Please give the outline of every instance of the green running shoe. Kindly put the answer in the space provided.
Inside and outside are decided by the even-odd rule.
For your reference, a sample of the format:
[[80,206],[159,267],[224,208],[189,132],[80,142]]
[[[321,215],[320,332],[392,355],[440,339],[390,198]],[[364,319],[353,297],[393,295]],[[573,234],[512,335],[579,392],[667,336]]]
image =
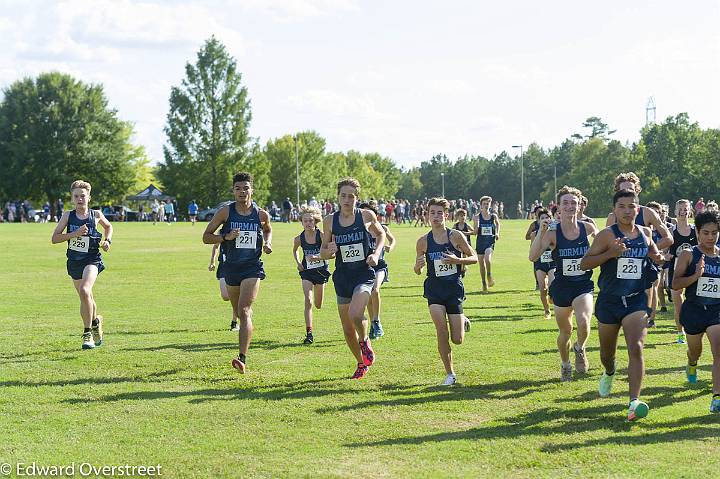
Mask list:
[[697,383],[697,363],[696,365],[692,365],[688,364],[686,367],[686,373],[687,379],[689,383],[693,384]]
[[604,371],[600,379],[599,386],[599,393],[600,397],[608,397],[611,392],[612,384],[614,377],[614,373],[613,375],[609,375]]
[[630,402],[628,413],[628,421],[634,421],[645,417],[648,415],[649,409],[648,405],[638,399],[637,399]]
[[713,398],[711,402],[710,408],[710,412],[713,413],[720,413],[720,398]]

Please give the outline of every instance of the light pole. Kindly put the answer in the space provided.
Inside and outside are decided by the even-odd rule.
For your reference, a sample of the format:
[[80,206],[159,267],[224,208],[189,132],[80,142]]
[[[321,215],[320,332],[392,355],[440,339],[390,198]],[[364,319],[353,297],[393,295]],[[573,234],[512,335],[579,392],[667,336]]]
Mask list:
[[557,172],[556,167],[557,165],[555,160],[554,165],[554,195],[552,196],[556,196],[557,194],[558,189],[557,188]]
[[445,194],[444,179],[444,172],[441,172],[441,176],[442,190],[442,197],[445,198]]
[[523,209],[525,208],[524,193],[524,166],[523,145],[512,145],[512,148],[520,148],[521,154],[521,204]]
[[299,167],[298,143],[298,136],[294,135],[293,137],[295,149],[296,171],[296,191],[297,195],[296,198],[297,202],[296,205],[299,209],[300,203],[300,190]]

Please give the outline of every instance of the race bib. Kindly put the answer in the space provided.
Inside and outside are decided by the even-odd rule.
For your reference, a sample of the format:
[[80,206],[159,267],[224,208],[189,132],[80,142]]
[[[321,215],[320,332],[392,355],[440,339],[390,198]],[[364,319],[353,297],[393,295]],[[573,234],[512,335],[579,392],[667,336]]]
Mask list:
[[720,299],[720,279],[716,278],[706,277],[701,277],[698,279],[696,292],[697,296]]
[[492,227],[493,226],[481,226],[481,235],[484,236],[493,236]]
[[617,263],[617,273],[616,275],[617,279],[637,280],[642,278],[642,268],[643,258],[618,258]]
[[89,246],[90,240],[89,236],[81,236],[72,238],[68,242],[69,244],[68,249],[79,252],[87,253],[89,250]]
[[236,243],[235,247],[242,249],[255,249],[257,240],[257,231],[240,231],[239,235],[236,239]]
[[580,263],[581,259],[577,258],[573,258],[569,259],[563,259],[563,276],[577,276],[582,275],[586,272],[580,268]]
[[343,263],[351,263],[355,262],[364,261],[365,259],[363,252],[363,245],[360,243],[353,243],[355,244],[343,245],[339,246],[340,251],[341,255],[341,259]]
[[457,265],[453,264],[447,264],[442,262],[442,260],[434,260],[435,275],[436,277],[449,276],[455,274],[457,271]]
[[306,256],[306,269],[314,269],[323,267],[327,263],[323,260],[308,260]]
[[552,252],[553,251],[549,250],[543,253],[540,258],[541,263],[551,263],[553,260],[552,256]]

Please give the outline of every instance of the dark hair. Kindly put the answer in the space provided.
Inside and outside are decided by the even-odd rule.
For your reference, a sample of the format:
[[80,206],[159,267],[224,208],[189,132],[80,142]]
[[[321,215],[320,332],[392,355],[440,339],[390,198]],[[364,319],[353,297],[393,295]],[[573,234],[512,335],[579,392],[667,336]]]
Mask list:
[[368,202],[363,202],[356,206],[360,209],[366,209],[371,211],[377,215],[378,215],[378,210]]
[[638,201],[638,197],[636,192],[632,190],[627,189],[623,189],[616,192],[613,197],[613,207],[614,207],[619,199],[624,198],[631,198],[635,200],[636,203]]
[[[535,209],[535,215],[537,220],[539,220],[541,215],[545,215],[551,218],[554,216],[546,209],[548,208],[541,207]],[[555,208],[557,207],[552,207]]]
[[234,175],[232,181],[233,185],[238,182],[243,182],[248,181],[252,186],[253,180],[252,174],[248,172],[239,172]]
[[720,214],[716,211],[704,211],[696,216],[694,222],[697,230],[699,230],[706,224],[711,223],[715,223],[720,230]]

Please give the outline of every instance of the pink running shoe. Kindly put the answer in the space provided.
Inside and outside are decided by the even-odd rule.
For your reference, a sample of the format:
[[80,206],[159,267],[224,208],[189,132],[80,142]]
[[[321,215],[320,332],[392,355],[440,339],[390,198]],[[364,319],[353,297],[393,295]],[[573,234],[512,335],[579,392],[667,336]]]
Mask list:
[[364,365],[369,367],[373,364],[375,359],[374,352],[372,348],[369,339],[365,341],[360,341],[360,346],[362,358]]
[[368,370],[368,366],[367,366],[363,364],[358,364],[358,366],[355,372],[351,378],[349,379],[361,379],[367,374]]
[[232,361],[232,367],[236,369],[240,374],[244,374],[246,370],[246,366],[244,362],[243,362],[238,358],[234,358]]

